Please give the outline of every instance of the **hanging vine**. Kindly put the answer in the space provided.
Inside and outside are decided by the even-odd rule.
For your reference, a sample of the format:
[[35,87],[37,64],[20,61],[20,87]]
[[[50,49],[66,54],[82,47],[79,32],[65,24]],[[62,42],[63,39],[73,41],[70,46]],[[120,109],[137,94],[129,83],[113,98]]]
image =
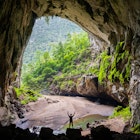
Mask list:
[[130,76],[130,69],[131,57],[129,51],[124,49],[125,45],[124,47],[124,42],[119,42],[116,47],[113,55],[108,55],[106,51],[102,53],[101,52],[100,59],[101,59],[99,72],[98,74],[99,82],[102,83],[103,81],[103,80],[107,79],[111,81],[112,82],[118,81],[118,79],[121,84],[124,84],[124,82],[129,82]]

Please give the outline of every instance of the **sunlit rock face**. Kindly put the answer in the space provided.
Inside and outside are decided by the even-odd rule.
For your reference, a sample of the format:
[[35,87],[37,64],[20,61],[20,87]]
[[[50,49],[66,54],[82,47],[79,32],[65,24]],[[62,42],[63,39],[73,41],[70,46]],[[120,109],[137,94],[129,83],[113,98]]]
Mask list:
[[[82,27],[88,32],[95,36],[97,40],[104,43],[104,47],[111,46],[111,51],[113,51],[115,46],[117,42],[125,40],[125,45],[127,49],[131,52],[132,56],[132,67],[131,78],[136,77],[134,82],[130,82],[130,97],[131,97],[130,104],[132,108],[133,119],[132,123],[135,124],[140,122],[140,118],[138,116],[140,113],[139,105],[140,103],[140,97],[137,95],[140,91],[139,77],[140,69],[139,61],[140,57],[139,53],[140,27],[140,4],[139,0],[131,1],[133,0],[116,0],[118,1],[110,0],[48,0],[20,0],[10,0],[6,1],[2,0],[0,3],[0,21],[1,25],[0,32],[0,86],[1,97],[0,106],[5,106],[5,95],[8,91],[10,85],[19,77],[23,52],[26,46],[27,41],[31,34],[35,19],[42,16],[54,15],[69,19],[73,21]],[[8,109],[10,105],[6,104]]]
[[99,94],[98,89],[98,78],[97,77],[89,76],[84,75],[78,82],[77,85],[77,89],[78,93],[87,96],[85,95],[91,96],[98,97],[98,92]]

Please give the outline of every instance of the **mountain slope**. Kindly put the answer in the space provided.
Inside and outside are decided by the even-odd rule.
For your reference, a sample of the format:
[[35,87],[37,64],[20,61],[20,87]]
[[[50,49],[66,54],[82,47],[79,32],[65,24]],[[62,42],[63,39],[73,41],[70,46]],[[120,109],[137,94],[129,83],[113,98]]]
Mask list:
[[34,54],[35,56],[37,50],[38,51],[43,51],[50,50],[50,45],[48,44],[53,43],[66,41],[65,40],[68,34],[70,34],[74,32],[79,32],[83,31],[80,27],[72,22],[65,19],[63,19],[59,17],[49,17],[49,22],[46,21],[45,17],[44,17],[37,19],[34,26],[31,37],[30,38],[29,42],[26,48],[23,59],[23,64],[28,63],[34,60],[35,60]]

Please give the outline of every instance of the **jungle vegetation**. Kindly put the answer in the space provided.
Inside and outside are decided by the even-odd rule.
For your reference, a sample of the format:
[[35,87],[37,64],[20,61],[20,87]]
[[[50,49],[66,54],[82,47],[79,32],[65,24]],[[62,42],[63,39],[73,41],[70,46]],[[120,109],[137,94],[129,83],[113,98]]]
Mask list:
[[[78,34],[76,33],[71,35],[69,34],[66,41],[62,43],[62,42],[57,43],[52,45],[52,49],[49,53],[48,51],[44,52],[38,52],[36,53],[37,61],[33,63],[29,63],[26,67],[24,66],[22,79],[23,83],[23,85],[31,89],[37,90],[38,89],[48,88],[49,87],[51,83],[57,83],[61,90],[65,89],[66,86],[71,86],[75,83],[71,80],[68,80],[68,77],[72,77],[77,75],[90,74],[98,76],[99,81],[102,85],[103,81],[109,80],[113,82],[119,81],[121,85],[122,84],[129,81],[130,73],[130,60],[131,58],[129,54],[129,51],[124,50],[123,47],[124,43],[122,42],[118,43],[114,52],[112,55],[109,55],[107,51],[104,51],[97,56],[95,60],[92,60],[91,53],[90,43],[89,41],[88,34],[84,32]],[[95,62],[99,62],[100,59],[100,65]]]
[[[129,51],[124,49],[124,42],[120,42],[117,44],[113,53],[109,54],[107,50],[103,50],[100,54],[98,54],[94,60],[92,57],[92,50],[90,46],[89,38],[88,34],[81,29],[75,29],[78,27],[74,27],[73,32],[69,32],[66,36],[66,29],[62,27],[61,31],[57,33],[56,29],[60,30],[59,28],[55,28],[55,37],[50,37],[49,41],[45,45],[45,50],[41,43],[34,44],[36,40],[38,40],[35,36],[31,37],[31,43],[27,48],[31,47],[29,50],[27,49],[24,57],[27,58],[23,61],[22,74],[22,86],[29,90],[41,91],[43,89],[48,89],[51,84],[53,83],[59,87],[61,91],[67,88],[65,87],[72,87],[75,83],[68,77],[73,77],[78,75],[81,76],[84,74],[88,74],[97,75],[98,79],[101,84],[108,80],[112,82],[120,81],[120,85],[128,82],[130,77],[130,64],[131,56],[129,55]],[[36,50],[34,55],[32,54],[33,48]],[[62,32],[65,32],[63,37],[60,35],[64,34]],[[68,29],[68,23],[64,23],[66,24]],[[38,31],[35,31],[36,36]],[[41,38],[43,39],[46,34]],[[70,24],[70,27],[74,26]],[[56,27],[55,25],[51,27]],[[53,32],[53,29],[50,31]],[[57,25],[60,25],[61,21],[60,23]],[[32,47],[30,46],[32,43]],[[40,47],[41,45],[41,49],[39,49]],[[48,36],[45,37],[48,38]],[[59,40],[58,37],[56,37],[59,36]],[[39,46],[39,48],[36,47]]]
[[[35,54],[38,59],[35,63],[32,62],[27,65],[23,67],[22,80],[22,82],[24,86],[35,90],[44,88],[49,85],[49,82],[52,78],[54,82],[65,77],[77,75],[81,74],[85,74],[85,70],[88,66],[90,62],[91,57],[90,54],[88,34],[84,32],[79,34],[75,33],[71,35],[69,34],[65,43],[60,42],[52,45],[52,49],[49,53],[48,51],[44,52],[39,52],[39,51]],[[72,81],[68,81],[70,85]]]

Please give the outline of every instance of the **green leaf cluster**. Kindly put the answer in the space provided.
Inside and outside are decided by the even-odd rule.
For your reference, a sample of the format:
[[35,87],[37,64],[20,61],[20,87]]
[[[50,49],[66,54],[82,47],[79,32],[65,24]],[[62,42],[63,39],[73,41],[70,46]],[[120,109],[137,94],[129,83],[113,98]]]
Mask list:
[[18,99],[20,100],[21,104],[23,104],[24,105],[30,103],[28,102],[32,102],[37,101],[38,97],[42,96],[38,93],[32,90],[29,90],[22,87],[23,88],[15,88],[15,91]]
[[122,117],[124,120],[125,121],[129,120],[131,117],[130,107],[129,106],[125,108],[121,107],[123,106],[119,106],[115,108],[113,112],[113,114],[108,118]]
[[130,57],[129,51],[125,50],[124,47],[124,42],[121,42],[117,44],[116,49],[114,53],[112,62],[111,67],[111,69],[109,71],[108,79],[113,82],[117,80],[119,80],[121,84],[124,84],[124,82],[128,82],[130,77],[130,67],[131,69],[130,65],[131,55]]
[[[84,74],[86,67],[88,70],[88,66],[90,62],[91,57],[90,52],[91,54],[89,47],[90,45],[87,33],[84,32],[79,34],[75,33],[71,35],[69,34],[67,39],[66,41],[62,43],[62,42],[56,44],[52,44],[52,49],[51,53],[46,52],[42,53],[42,52],[36,52],[38,59],[36,62],[28,64],[29,65],[24,65],[23,69],[22,80],[23,85],[32,89],[39,89],[43,88],[47,85],[48,87],[52,82],[56,82],[62,81],[64,77],[70,77],[74,75]],[[68,80],[67,80],[67,84],[61,84],[61,88],[63,87],[64,89],[64,85],[69,85],[71,81],[68,82]]]
[[37,60],[35,52],[38,50],[42,51],[42,52],[46,51],[50,51],[51,50],[51,46],[50,43],[60,42],[61,41],[65,41],[68,33],[70,33],[79,32],[77,33],[84,31],[79,26],[70,21],[66,19],[54,16],[51,16],[47,17],[42,17],[37,19],[33,28],[33,30],[29,41],[25,50],[25,52],[23,58],[23,63],[29,64],[32,60],[33,61],[35,62]]
[[99,72],[98,75],[98,79],[101,84],[105,78],[106,79],[107,78],[108,68],[110,65],[110,60],[111,56],[107,55],[107,51],[103,51],[105,52],[101,53],[100,58],[101,59]]
[[122,84],[126,83],[124,82],[129,82],[130,76],[130,70],[131,66],[130,65],[131,61],[131,57],[129,51],[128,51],[124,49],[124,42],[119,42],[121,43],[118,43],[114,52],[112,55],[108,55],[107,52],[107,51],[102,52],[97,58],[98,59],[100,59],[100,66],[99,71],[97,67],[93,67],[92,69],[92,73],[95,73],[98,77],[100,83],[103,83],[104,80],[111,80],[109,81],[114,82],[118,81]]
[[[104,80],[111,80],[109,81],[114,82],[118,81],[122,84],[124,84],[124,82],[128,82],[130,77],[130,69],[131,57],[128,51],[124,49],[124,42],[120,42],[116,47],[114,54],[110,55],[108,55],[107,51],[102,52],[94,61],[92,61],[91,56],[91,52],[90,45],[87,33],[84,32],[79,34],[76,33],[72,35],[69,34],[67,39],[66,41],[62,43],[62,42],[56,44],[52,44],[52,51],[50,52],[36,52],[36,58],[38,58],[36,62],[29,63],[28,65],[24,65],[23,70],[22,83],[27,87],[34,90],[41,89],[48,87],[53,83],[59,85],[60,89],[64,89],[70,85],[69,83],[73,81],[67,78],[79,75],[87,74],[92,73],[90,74],[94,74],[99,77],[98,78],[100,83],[103,83]],[[97,64],[98,61],[101,64]]]
[[140,124],[135,125],[132,129],[131,127],[131,130],[132,132],[136,134],[140,134]]

